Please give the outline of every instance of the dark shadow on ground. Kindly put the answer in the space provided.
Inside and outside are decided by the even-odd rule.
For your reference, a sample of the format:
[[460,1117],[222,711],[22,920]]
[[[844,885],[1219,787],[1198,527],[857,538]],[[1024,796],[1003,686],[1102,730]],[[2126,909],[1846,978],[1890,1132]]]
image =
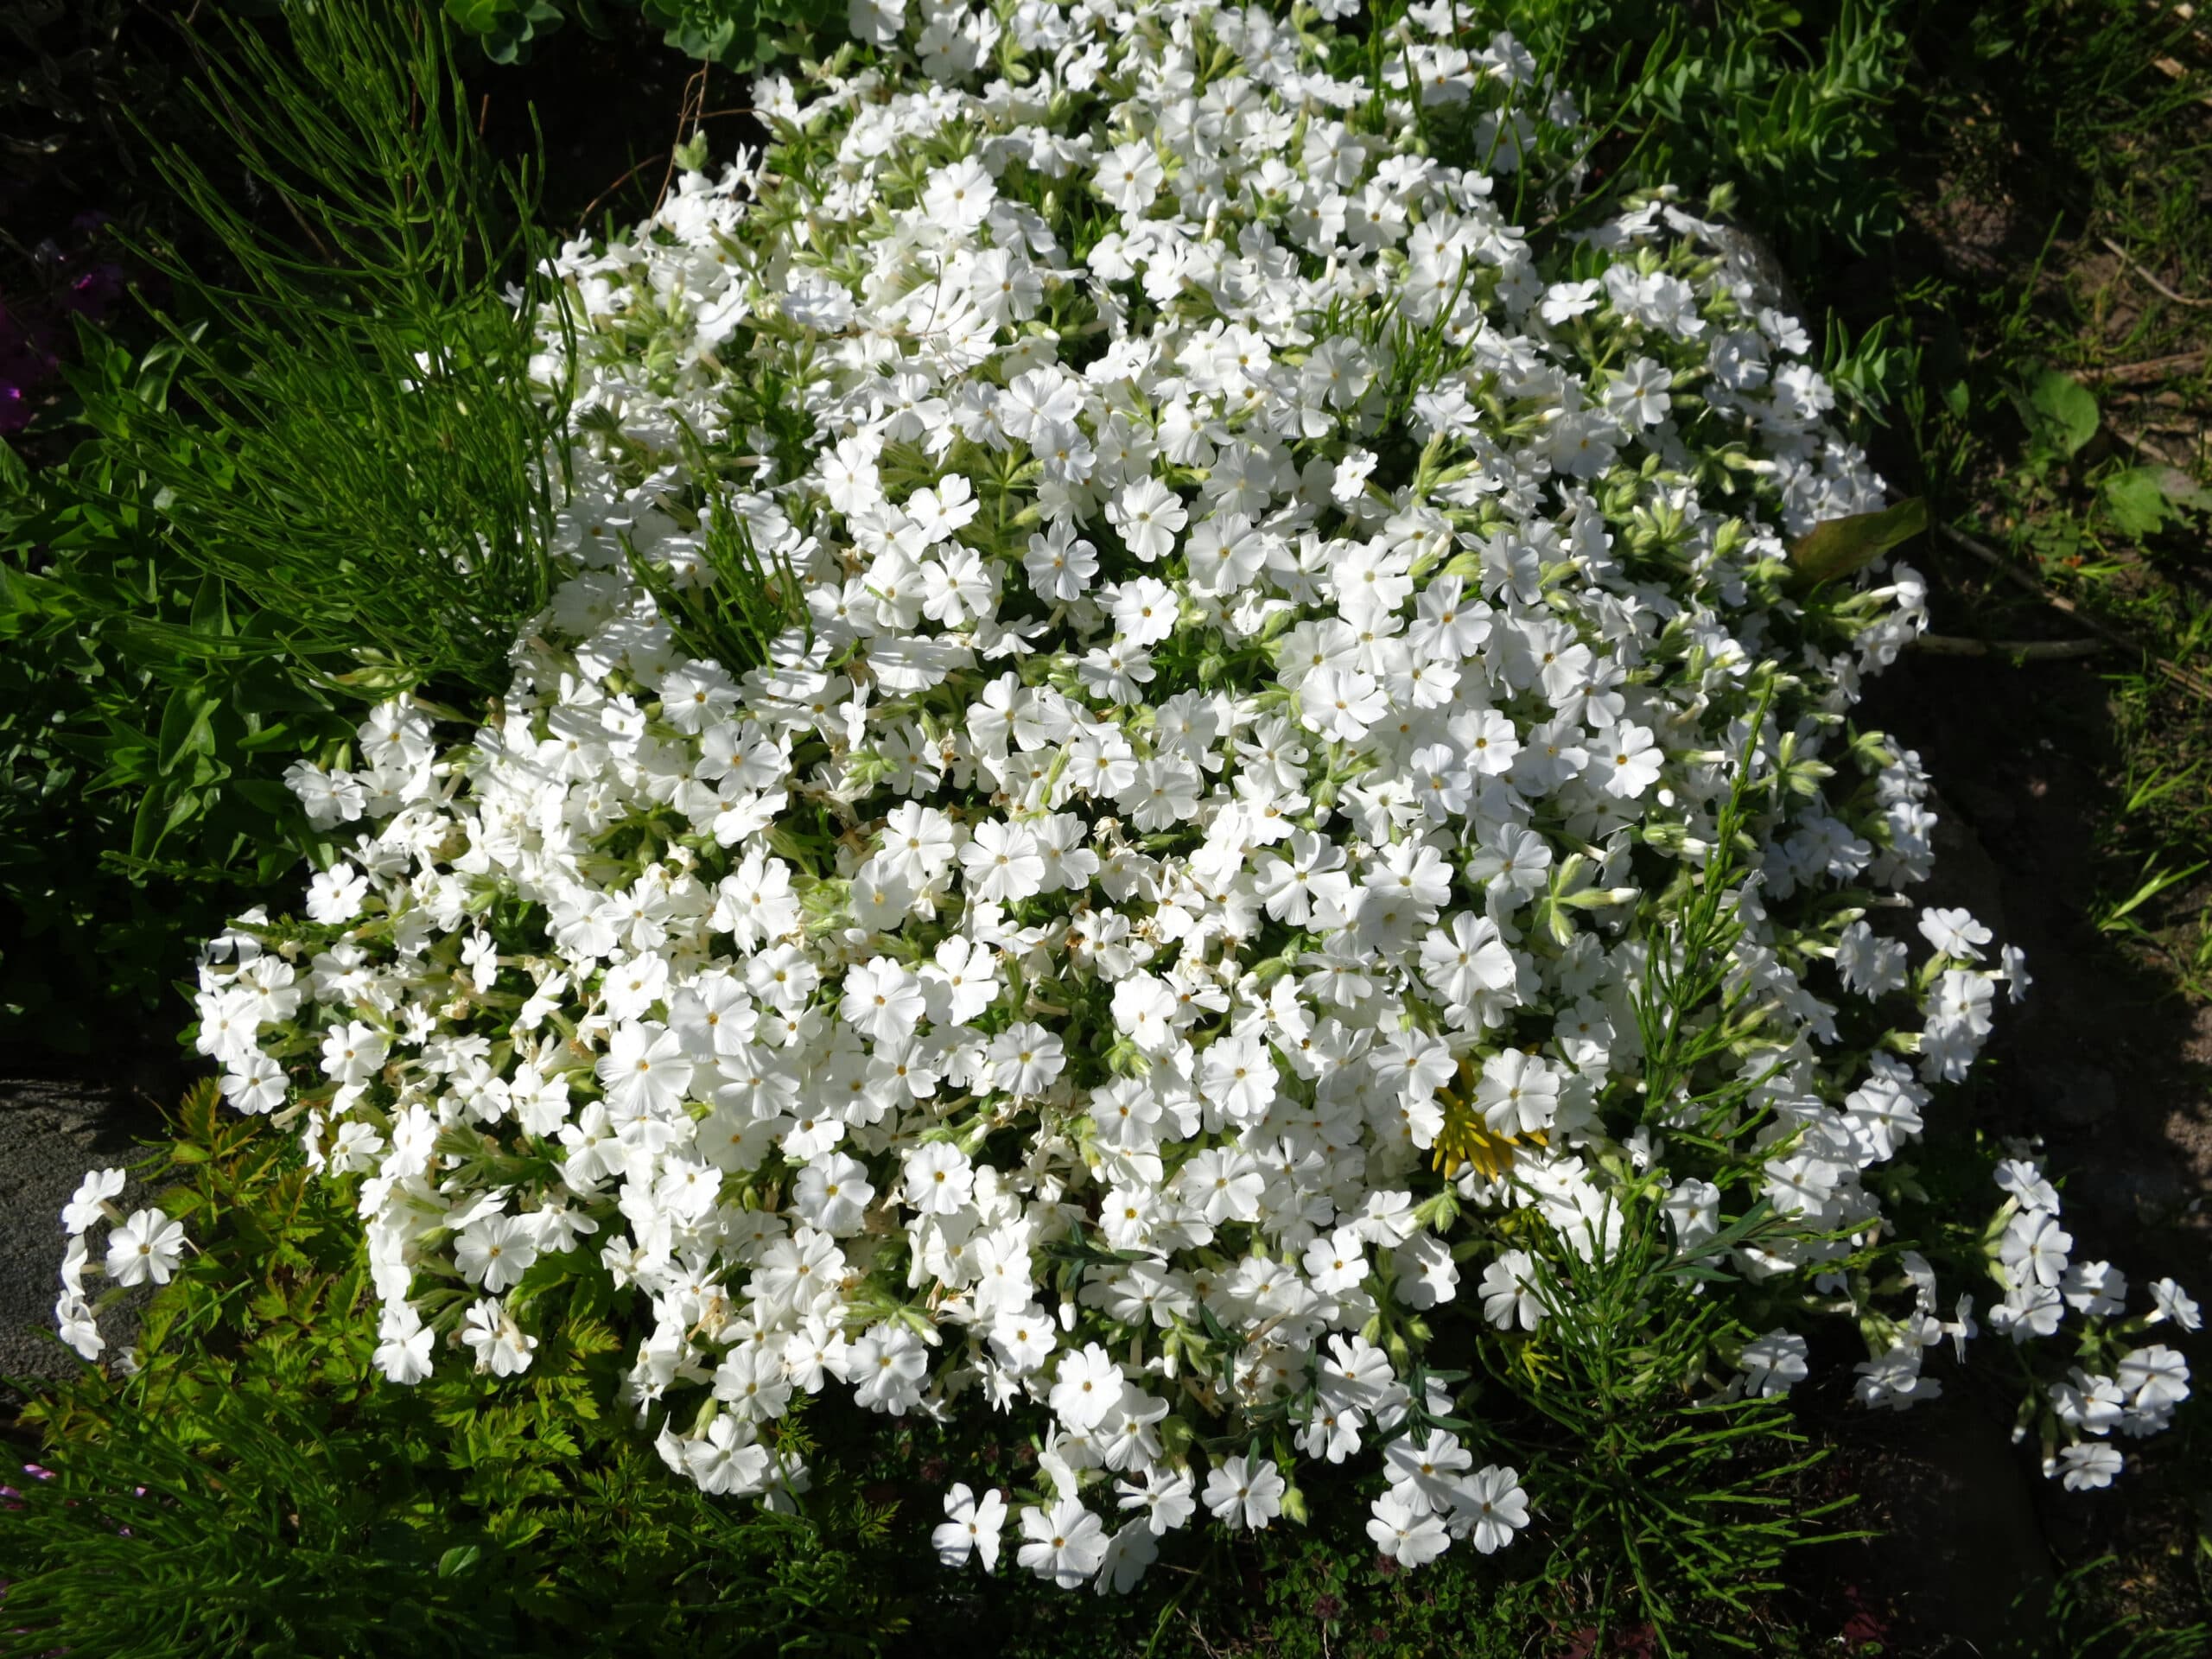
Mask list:
[[[1942,823],[1936,878],[1912,895],[1922,905],[1962,905],[2026,955],[2034,985],[2024,1005],[2003,1010],[1987,1057],[1972,1084],[1938,1097],[1946,1132],[2040,1138],[2081,1261],[2110,1260],[2129,1274],[2137,1310],[2149,1280],[2170,1274],[2201,1295],[2212,1281],[2212,1008],[2192,1003],[2094,924],[2099,817],[2113,812],[2111,697],[2093,667],[1909,657],[1876,682],[1855,717],[1916,753],[1936,785]],[[1968,1368],[1939,1361],[1944,1398],[1903,1414],[1866,1412],[1833,1383],[1810,1402],[1815,1435],[1834,1451],[1816,1490],[1861,1498],[1847,1522],[1883,1535],[1808,1550],[1793,1576],[1823,1626],[1881,1643],[1885,1659],[2088,1653],[2049,1617],[2063,1575],[2114,1554],[2129,1564],[2128,1601],[2146,1617],[2185,1624],[2205,1614],[2193,1560],[2212,1459],[2190,1414],[2169,1435],[2121,1445],[2130,1468],[2111,1490],[2072,1494],[2042,1476],[2037,1443],[2012,1440],[2019,1386],[1999,1338],[1985,1333]],[[1936,628],[1973,633],[1972,596],[1947,586],[1940,559],[1934,563]],[[1994,1285],[1950,1285],[1986,1306]],[[1856,1355],[1838,1351],[1824,1375],[1847,1370]],[[2177,1340],[2168,1325],[2139,1340]]]

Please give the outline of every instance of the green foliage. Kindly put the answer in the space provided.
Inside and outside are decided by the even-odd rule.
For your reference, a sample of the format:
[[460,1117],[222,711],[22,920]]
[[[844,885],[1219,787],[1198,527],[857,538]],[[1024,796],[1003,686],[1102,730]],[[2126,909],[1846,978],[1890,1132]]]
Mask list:
[[664,29],[666,43],[694,56],[741,69],[770,63],[798,45],[842,31],[846,8],[830,0],[639,0],[647,20]]
[[1702,1280],[1725,1277],[1726,1248],[1678,1253],[1660,1207],[1664,1192],[1643,1192],[1624,1205],[1618,1244],[1590,1261],[1552,1241],[1539,1257],[1538,1288],[1550,1313],[1535,1340],[1515,1355],[1500,1377],[1554,1427],[1553,1523],[1576,1567],[1596,1579],[1600,1623],[1618,1629],[1629,1609],[1669,1655],[1756,1645],[1738,1623],[1754,1619],[1761,1599],[1781,1592],[1783,1560],[1790,1549],[1821,1541],[1819,1526],[1850,1502],[1805,1503],[1796,1481],[1825,1455],[1808,1451],[1786,1402],[1756,1398],[1708,1400],[1716,1351],[1748,1338],[1719,1299],[1699,1294]]
[[[1906,182],[1911,214],[1937,241],[1932,251],[1900,248],[1892,305],[1907,335],[1923,343],[1927,372],[1898,400],[1906,461],[1936,512],[2009,555],[2021,572],[2143,648],[2104,654],[2110,701],[2093,694],[2081,711],[2097,728],[2082,757],[2106,775],[2096,817],[2088,920],[2129,941],[2141,964],[2191,998],[2212,997],[2212,889],[2202,878],[2162,881],[2197,865],[2212,837],[2212,795],[2201,785],[2212,747],[2202,684],[2212,678],[2212,607],[2205,598],[2204,531],[2212,474],[2196,435],[2212,404],[2203,272],[2212,269],[2212,204],[2200,187],[2212,131],[2212,45],[2202,22],[2171,6],[2117,7],[2049,0],[2012,5],[1951,0],[1921,7],[1922,78],[1905,109],[1907,140],[1923,162]],[[2078,632],[2028,589],[1961,558],[1932,570],[1986,638]]]
[[1468,10],[1473,29],[1510,29],[1579,102],[1593,127],[1607,134],[1590,159],[1601,169],[1602,200],[1661,183],[1676,183],[1694,199],[1724,186],[1736,194],[1743,217],[1770,238],[1793,270],[1842,251],[1865,251],[1898,226],[1896,186],[1885,164],[1895,143],[1889,108],[1904,86],[1910,67],[1904,7],[1889,0],[1808,0],[1688,8],[1669,0],[1488,0]]
[[[152,491],[101,445],[86,445],[73,473],[73,499],[52,490],[22,518],[0,518],[19,552],[28,542],[42,548],[43,574],[0,562],[0,882],[7,912],[0,946],[0,1033],[82,1051],[103,1020],[147,1018],[189,965],[193,941],[296,861],[308,830],[296,801],[275,776],[283,757],[341,745],[351,730],[331,694],[239,642],[267,644],[267,615],[234,600],[218,580],[177,569],[153,531]],[[165,353],[141,365],[122,347],[91,334],[79,385],[114,403],[162,395]]]
[[2055,371],[2044,370],[2036,375],[2025,388],[2021,401],[2022,412],[2033,438],[2063,459],[2071,460],[2094,438],[2101,421],[2095,397],[2075,379]]
[[[180,569],[159,544],[150,488],[109,448],[84,445],[67,482],[17,475],[18,514],[0,506],[10,558],[0,563],[0,877],[8,912],[0,941],[0,1032],[64,1049],[87,1049],[100,1018],[150,1016],[190,962],[191,939],[296,861],[308,827],[295,799],[276,778],[283,757],[341,744],[350,729],[331,695],[251,646],[268,620],[213,578]],[[86,362],[73,378],[89,397],[118,403],[162,397],[175,354],[157,350],[141,364],[125,348],[87,330]]]
[[[804,606],[795,575],[785,561],[763,561],[743,518],[730,506],[719,482],[707,490],[699,516],[700,549],[709,582],[679,585],[636,550],[626,535],[621,542],[630,571],[650,594],[687,654],[734,668],[764,662],[770,642],[785,628],[803,628],[811,638],[811,618]],[[719,480],[718,464],[688,425],[683,433],[685,455],[696,480]]]
[[[1539,1227],[1529,1237],[1546,1319],[1525,1345],[1484,1340],[1483,1362],[1553,1438],[1549,1474],[1560,1543],[1552,1570],[1580,1572],[1597,1581],[1600,1631],[1630,1607],[1666,1654],[1755,1644],[1748,1635],[1763,1597],[1779,1592],[1784,1554],[1818,1538],[1820,1524],[1849,1503],[1804,1503],[1796,1484],[1824,1454],[1808,1452],[1786,1402],[1721,1392],[1735,1352],[1758,1332],[1741,1324],[1738,1301],[1707,1294],[1713,1285],[1738,1276],[1725,1265],[1771,1223],[1764,1198],[1693,1246],[1680,1240],[1664,1212],[1665,1185],[1631,1178],[1623,1184],[1610,1237],[1568,1238]],[[1757,1026],[1756,997],[1729,980],[1730,951],[1743,931],[1729,887],[1762,799],[1789,775],[1787,748],[1779,772],[1755,779],[1749,761],[1738,766],[1702,873],[1669,896],[1674,908],[1653,947],[1636,1012],[1643,1054],[1643,1108],[1684,1150],[1725,1149],[1759,1120],[1751,1098],[1772,1073],[1740,1062],[1739,1044]],[[1743,753],[1754,755],[1774,699],[1770,683],[1752,712]],[[1748,1173],[1723,1166],[1713,1173],[1721,1182]]]
[[[486,55],[496,63],[508,64],[525,60],[534,42],[541,36],[552,34],[562,27],[566,16],[560,6],[549,0],[447,0],[446,11],[457,28],[479,38]],[[584,10],[586,19],[595,21],[588,9]]]
[[[1546,1273],[1601,1309],[1590,1330],[1556,1325],[1517,1370],[1485,1363],[1477,1402],[1491,1434],[1555,1448],[1529,1471],[1543,1572],[1454,1555],[1411,1576],[1372,1558],[1351,1489],[1313,1492],[1315,1522],[1160,1567],[1137,1601],[1074,1602],[1014,1577],[950,1579],[914,1547],[934,1513],[938,1429],[823,1421],[835,1477],[804,1521],[724,1506],[669,1476],[611,1400],[621,1347],[590,1314],[592,1274],[541,1275],[537,1294],[569,1304],[528,1376],[501,1383],[456,1370],[411,1392],[379,1383],[356,1221],[265,1125],[223,1119],[199,1098],[161,1171],[200,1250],[149,1313],[146,1370],[66,1383],[29,1414],[56,1475],[0,1517],[0,1576],[11,1581],[0,1652],[478,1652],[950,1649],[1072,1656],[1246,1647],[1280,1654],[1513,1654],[1604,1622],[1634,1652],[1655,1610],[1670,1642],[1708,1651],[1707,1623],[1751,1631],[1788,1537],[1775,1524],[1802,1469],[1790,1420],[1766,1404],[1693,1408],[1696,1357],[1722,1339],[1649,1211],[1599,1272],[1538,1238]],[[379,610],[376,581],[302,501],[370,530],[404,567],[408,512],[450,526],[480,482],[507,525],[538,512],[498,454],[443,448],[471,429],[357,388],[437,322],[333,298],[345,268],[314,256],[260,269],[315,296],[313,332],[334,329],[353,357],[288,327],[288,288],[187,289],[171,339],[145,355],[94,341],[76,388],[96,438],[53,480],[0,475],[9,555],[0,574],[0,876],[16,911],[0,963],[0,1003],[48,1032],[111,1021],[118,988],[148,1007],[190,940],[291,862],[306,831],[274,776],[292,754],[332,754],[351,726],[342,662],[323,650],[383,626],[387,662],[434,663],[469,685],[497,673],[448,612],[427,646],[410,632],[420,600]],[[1649,0],[1521,0],[1469,10],[1521,33],[1606,130],[1592,156],[1618,194],[1670,177],[1696,199],[1723,185],[1802,277],[1896,226],[1898,194],[1891,117],[1916,39],[1932,120],[1975,114],[1992,146],[2048,143],[2095,216],[2167,272],[2206,269],[2200,194],[2154,168],[2190,86],[2159,83],[2144,22],[2052,5],[1759,4],[1687,10]],[[2038,264],[1983,294],[1967,284],[1918,290],[1911,328],[1867,334],[1827,367],[1838,385],[1897,389],[1923,341],[1934,368],[1907,418],[1938,512],[1987,502],[2026,566],[2153,634],[2177,658],[2202,664],[2212,632],[2183,587],[2144,575],[2201,527],[2202,489],[2185,470],[2114,452],[2097,393],[2044,364],[2147,357],[2190,343],[2171,307],[2113,340],[2026,303],[2050,289]],[[2128,872],[2109,920],[2133,929],[2184,896],[2207,822],[2201,745],[2141,676],[2129,690]],[[512,355],[480,280],[503,246],[418,203],[402,220],[455,310],[454,359],[425,385],[434,397],[502,385]],[[841,29],[841,6],[644,2],[672,44],[741,69],[770,60],[791,28]],[[604,24],[591,0],[447,0],[454,23],[509,62],[561,23]],[[340,499],[315,468],[335,442],[391,415],[438,463],[419,503],[376,445],[343,450],[370,505]],[[264,582],[270,528],[292,524],[353,579],[361,625],[330,604],[306,558]],[[327,207],[288,139],[262,128],[260,188]],[[2067,1641],[2101,1628],[2104,1592],[2068,1580]],[[282,465],[272,484],[226,519],[237,469]],[[445,59],[425,84],[463,147]],[[340,409],[321,425],[283,404],[274,386]],[[1036,1478],[1014,1446],[993,1467],[1010,1484]],[[1675,1019],[1686,1071],[1710,1026]],[[1923,135],[1911,162],[1932,178],[1946,160]],[[2198,1651],[2186,1630],[2134,1651]],[[1765,1651],[1815,1643],[1766,1627]],[[285,354],[273,380],[250,352]],[[538,579],[518,562],[516,603]]]
[[[2156,1091],[2203,1092],[2185,1034],[2212,999],[2211,725],[2202,685],[2212,679],[2212,603],[2207,603],[2203,491],[2212,470],[2201,435],[2212,404],[2212,319],[2203,273],[2212,270],[2212,201],[2202,187],[2212,137],[2212,47],[2201,6],[2097,4],[2091,0],[1931,0],[1910,10],[1919,68],[1899,109],[1899,138],[1913,164],[1898,175],[1913,233],[1898,239],[1873,282],[1855,272],[1817,296],[1859,318],[1879,306],[1922,350],[1925,371],[1899,391],[1891,478],[1928,496],[1936,521],[1957,525],[2013,562],[2010,577],[1938,537],[1926,557],[1938,628],[1991,639],[2084,638],[2093,626],[2127,639],[2077,670],[2050,664],[1993,678],[1981,694],[2008,714],[1980,728],[2051,750],[2071,795],[2037,812],[2027,788],[2008,797],[2040,836],[2067,836],[2066,859],[2007,888],[2067,941],[2072,968],[2032,994],[2028,1018],[2066,1020],[2114,1074],[2123,1109],[2090,1132],[2050,1125],[2100,1158],[2163,1160]],[[2140,1488],[2082,1497],[2070,1532],[2076,1550],[2118,1549],[2113,1567],[2069,1575],[2048,1651],[2202,1652],[2212,1598],[2212,1468],[2202,1433],[2189,1433]],[[2202,1260],[2177,1199],[2096,1218],[2102,1236],[2180,1263]],[[2123,984],[2146,1026],[2109,1031],[2069,996],[2088,983]],[[2021,845],[1990,819],[1981,829],[2009,865]]]
[[2185,524],[2187,513],[2212,511],[2212,493],[2185,473],[2170,465],[2126,467],[2106,476],[2099,486],[2104,507],[2120,532],[2139,541],[2156,535],[2171,524]]
[[2183,1628],[2151,1624],[2133,1614],[2113,1615],[2108,1607],[2109,1580],[2119,1561],[2108,1554],[2070,1568],[2053,1586],[2045,1613],[2046,1636],[2035,1652],[2066,1655],[2072,1659],[2184,1659],[2202,1654],[2212,1638],[2212,1624],[2199,1623]]
[[126,1378],[86,1370],[37,1395],[22,1421],[51,1480],[20,1479],[21,1507],[0,1506],[0,1579],[8,1584],[0,1656],[41,1655],[58,1644],[105,1655],[760,1654],[975,1650],[1065,1658],[1183,1651],[1191,1628],[1293,1654],[1516,1653],[1554,1586],[1463,1553],[1413,1578],[1374,1556],[1351,1482],[1325,1494],[1314,1527],[1234,1544],[1216,1535],[1192,1566],[1155,1574],[1141,1597],[1077,1603],[1005,1562],[997,1580],[944,1573],[925,1542],[952,1457],[1022,1490],[1039,1483],[1033,1446],[997,1444],[991,1425],[959,1432],[823,1408],[816,1489],[798,1517],[709,1497],[664,1468],[613,1393],[637,1338],[575,1309],[591,1273],[534,1274],[540,1304],[571,1299],[522,1378],[480,1377],[449,1351],[429,1382],[396,1389],[374,1372],[375,1312],[358,1223],[340,1188],[305,1167],[294,1137],[220,1108],[211,1084],[187,1097],[148,1176],[195,1247],[143,1315],[140,1370]]
[[[68,371],[76,423],[90,433],[65,463],[31,474],[9,454],[0,480],[0,1029],[63,1047],[86,1046],[103,1005],[152,1012],[187,960],[181,953],[313,847],[302,815],[279,779],[294,758],[335,759],[364,701],[427,683],[448,696],[498,694],[515,627],[550,594],[551,493],[538,458],[565,414],[565,388],[530,383],[534,308],[556,296],[536,270],[531,181],[495,169],[468,123],[443,27],[380,4],[291,10],[286,52],[232,19],[187,101],[250,181],[236,196],[182,146],[149,137],[153,163],[219,257],[190,269],[166,240],[137,247],[175,296],[144,353],[82,328],[80,363]],[[520,310],[502,289],[520,277]]]
[[[353,1186],[308,1168],[296,1139],[273,1121],[233,1116],[207,1084],[189,1095],[149,1175],[194,1249],[143,1314],[139,1365],[126,1377],[83,1373],[31,1405],[39,1462],[59,1471],[0,1518],[0,1574],[25,1652],[59,1643],[112,1653],[416,1653],[491,1643],[499,1652],[773,1651],[796,1641],[857,1652],[979,1640],[1004,1653],[1137,1654],[1184,1627],[1241,1640],[1259,1626],[1278,1652],[1519,1652],[1533,1631],[1563,1619],[1688,1653],[1763,1642],[1781,1560],[1837,1507],[1801,1502],[1799,1479],[1814,1464],[1783,1402],[1715,1397],[1746,1330],[1710,1287],[1764,1222],[1758,1203],[1693,1249],[1674,1236],[1658,1185],[1629,1182],[1616,1236],[1602,1251],[1552,1232],[1530,1211],[1517,1224],[1551,1315],[1532,1338],[1461,1326],[1469,1370],[1422,1373],[1403,1354],[1427,1329],[1386,1295],[1370,1336],[1399,1356],[1421,1399],[1426,1376],[1453,1392],[1450,1415],[1410,1413],[1408,1428],[1436,1423],[1527,1469],[1537,1526],[1509,1558],[1458,1552],[1411,1578],[1375,1556],[1363,1530],[1375,1477],[1314,1469],[1291,1520],[1259,1539],[1183,1536],[1141,1592],[1071,1622],[1066,1596],[1010,1567],[998,1584],[943,1573],[924,1543],[946,1480],[982,1476],[1034,1503],[1046,1496],[1034,1445],[1001,1444],[997,1419],[970,1412],[946,1427],[874,1418],[841,1401],[819,1403],[766,1431],[807,1455],[816,1484],[798,1517],[711,1498],[663,1468],[617,1394],[644,1329],[588,1246],[541,1256],[511,1298],[541,1338],[529,1370],[505,1382],[473,1372],[452,1340],[468,1295],[457,1283],[416,1299],[445,1348],[427,1382],[395,1389],[376,1372],[376,1307]],[[1732,1077],[1738,997],[1721,970],[1735,922],[1726,896],[1738,835],[1788,766],[1774,775],[1740,771],[1701,885],[1670,897],[1675,921],[1641,1020],[1665,1092],[1738,1113],[1758,1077]],[[416,1624],[382,1620],[379,1610],[404,1599]],[[158,1596],[115,1596],[117,1582],[158,1585]]]
[[[693,57],[748,73],[803,50],[812,42],[829,42],[845,30],[846,8],[841,0],[635,0],[646,22],[663,30],[665,44]],[[459,28],[479,39],[487,57],[500,64],[525,60],[537,41],[559,29],[571,16],[589,33],[603,35],[608,29],[600,0],[446,0],[446,10]]]
[[219,239],[238,274],[216,279],[185,268],[159,245],[141,250],[179,289],[179,317],[160,316],[176,360],[167,399],[86,399],[82,419],[153,486],[163,544],[189,569],[219,576],[271,616],[270,634],[296,659],[365,662],[388,686],[448,680],[490,695],[504,690],[513,629],[550,595],[552,497],[539,457],[565,420],[566,385],[536,389],[529,379],[537,311],[558,289],[538,269],[530,177],[499,175],[474,136],[444,28],[393,6],[295,8],[288,14],[290,59],[241,24],[191,91],[207,129],[228,142],[256,190],[283,207],[276,232],[180,148],[158,149],[156,160],[179,200]]

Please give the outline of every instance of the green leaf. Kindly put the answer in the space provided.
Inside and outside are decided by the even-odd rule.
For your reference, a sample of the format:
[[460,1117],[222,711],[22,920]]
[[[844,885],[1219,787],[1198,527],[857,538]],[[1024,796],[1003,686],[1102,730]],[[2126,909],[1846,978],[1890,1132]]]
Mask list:
[[677,148],[673,155],[675,164],[679,169],[693,172],[702,171],[705,168],[709,153],[706,132],[702,130],[695,133],[691,139]]
[[194,633],[214,636],[228,635],[232,631],[221,580],[211,574],[203,577],[193,602],[190,626]]
[[459,26],[473,34],[484,35],[500,28],[509,14],[523,10],[517,0],[446,0],[445,9],[448,14]]
[[2076,380],[2055,370],[2041,372],[2028,391],[2028,406],[2039,435],[2058,448],[2069,459],[2078,453],[2095,434],[2100,423],[2099,409],[2094,395]]
[[155,839],[156,847],[172,832],[205,810],[207,798],[195,789],[188,789],[179,793],[168,804],[163,824]]
[[481,1556],[480,1548],[474,1544],[450,1548],[442,1554],[436,1571],[440,1578],[453,1578],[474,1565]]
[[2212,510],[2212,495],[2177,468],[2160,467],[2137,467],[2120,471],[2106,479],[2101,486],[2106,505],[2116,525],[2126,535],[2139,538],[2155,533],[2185,510]]
[[134,858],[142,859],[151,856],[158,837],[162,832],[162,792],[159,788],[149,788],[142,799],[134,817],[130,855]]
[[1801,588],[1848,575],[1896,545],[1926,530],[1928,520],[1925,502],[1916,496],[1882,511],[1848,516],[1820,523],[1789,546],[1789,563]]
[[214,749],[210,721],[219,702],[200,686],[180,686],[171,694],[165,709],[158,743],[160,772],[165,776],[172,773],[188,753],[211,754]]
[[10,621],[19,626],[26,626],[54,602],[54,588],[51,582],[0,563],[0,620]]
[[543,0],[532,0],[518,9],[487,35],[483,45],[486,56],[495,62],[507,65],[528,60],[532,42],[539,34],[552,34],[564,21],[559,9]]

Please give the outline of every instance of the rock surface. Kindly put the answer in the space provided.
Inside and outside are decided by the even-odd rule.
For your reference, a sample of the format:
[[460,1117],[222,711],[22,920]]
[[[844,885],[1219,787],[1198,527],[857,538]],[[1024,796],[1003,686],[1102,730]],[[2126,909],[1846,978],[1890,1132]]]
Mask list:
[[[65,1240],[59,1213],[88,1169],[105,1166],[129,1166],[144,1154],[137,1142],[159,1127],[153,1108],[123,1082],[98,1083],[68,1076],[13,1076],[15,1068],[0,1065],[0,1394],[13,1395],[4,1379],[60,1376],[82,1363],[54,1338],[53,1311]],[[127,1346],[135,1334],[137,1309],[148,1294],[142,1287],[101,1317],[111,1353]],[[144,1187],[133,1182],[118,1202],[125,1211],[147,1201]],[[87,1286],[97,1300],[98,1281]]]

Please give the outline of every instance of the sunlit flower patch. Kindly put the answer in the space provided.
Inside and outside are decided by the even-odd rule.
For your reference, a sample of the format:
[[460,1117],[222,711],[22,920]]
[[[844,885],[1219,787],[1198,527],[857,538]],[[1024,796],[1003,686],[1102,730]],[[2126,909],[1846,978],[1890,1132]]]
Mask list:
[[[1652,1226],[1724,1305],[1696,1396],[1776,1395],[1806,1377],[1815,1321],[1852,1320],[1867,1339],[1859,1398],[1901,1408],[1936,1391],[1923,1357],[1988,1328],[2018,1344],[2078,1327],[2086,1357],[2039,1404],[2055,1474],[2098,1485],[2189,1391],[2178,1355],[2122,1336],[2197,1312],[2169,1281],[2133,1321],[2114,1268],[2072,1261],[2056,1193],[2028,1156],[2005,1162],[1980,1286],[1947,1285],[1892,1233],[1882,1174],[1967,1070],[2025,968],[1965,911],[1916,906],[1935,823],[1918,760],[1848,720],[1860,686],[1923,624],[1918,578],[1895,563],[1811,587],[1787,550],[1811,526],[1882,505],[1799,327],[1697,216],[1649,199],[1570,228],[1586,134],[1512,40],[1454,45],[1448,7],[1414,7],[1392,52],[1340,79],[1322,41],[1255,11],[1141,0],[1136,5],[855,8],[878,61],[757,90],[777,145],[711,178],[696,170],[633,236],[565,250],[579,377],[559,551],[574,573],[514,651],[514,689],[464,741],[448,711],[401,699],[365,722],[349,766],[296,767],[291,783],[340,853],[289,921],[249,914],[206,951],[199,1027],[234,1106],[296,1123],[318,1167],[359,1190],[394,1383],[452,1364],[524,1373],[562,1294],[640,1322],[624,1398],[672,1468],[710,1491],[786,1502],[809,1480],[781,1426],[825,1389],[888,1416],[1005,1417],[1041,1451],[1033,1495],[951,1484],[932,1542],[945,1561],[1127,1590],[1177,1529],[1302,1519],[1301,1465],[1364,1472],[1376,1549],[1406,1566],[1510,1544],[1532,1510],[1437,1354],[1513,1353],[1575,1316],[1580,1276]],[[81,1239],[114,1191],[88,1190],[74,1206],[64,1326],[96,1352]],[[178,1246],[153,1211],[113,1230],[110,1271],[156,1274]],[[1447,131],[1479,169],[1433,159]]]

